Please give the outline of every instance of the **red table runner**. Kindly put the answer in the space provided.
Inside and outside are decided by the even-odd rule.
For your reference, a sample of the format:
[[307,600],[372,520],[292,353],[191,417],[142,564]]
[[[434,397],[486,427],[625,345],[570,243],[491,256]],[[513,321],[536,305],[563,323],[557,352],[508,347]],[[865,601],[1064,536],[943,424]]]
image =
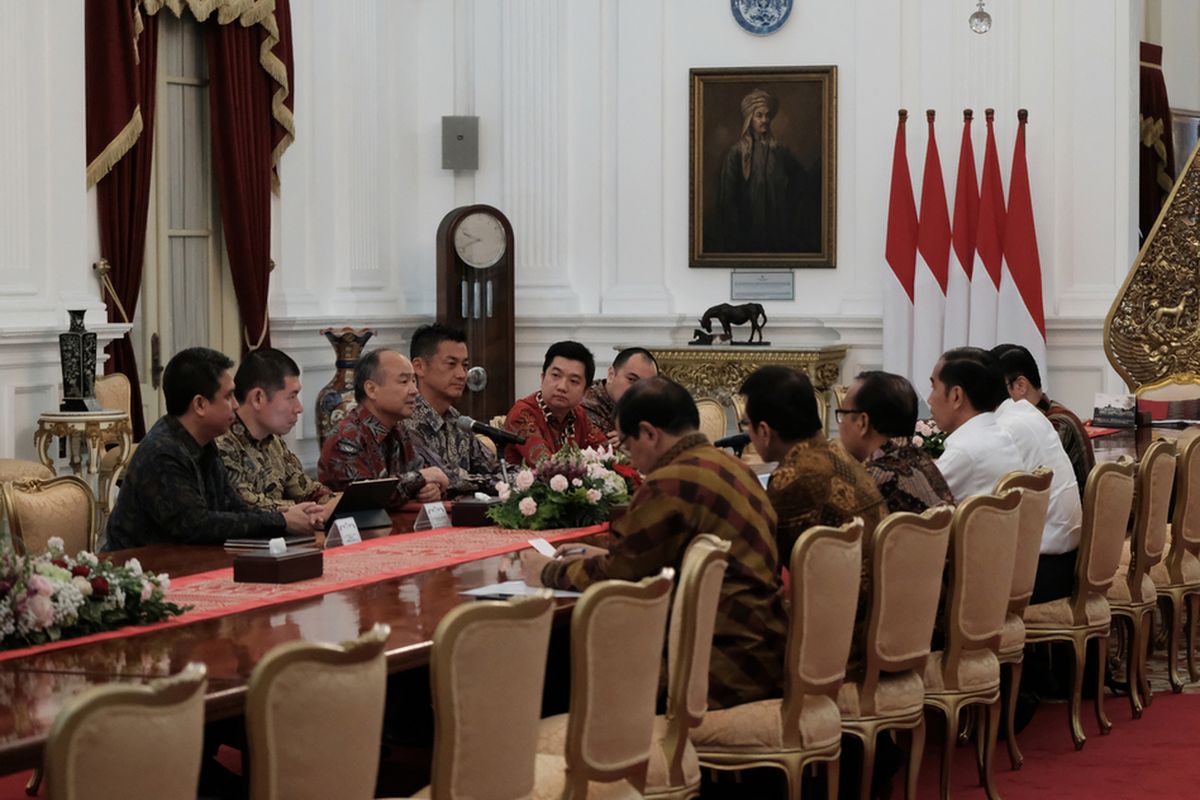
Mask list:
[[186,576],[171,581],[167,599],[181,605],[191,605],[193,609],[178,617],[146,626],[129,626],[115,630],[21,649],[0,652],[1,661],[108,639],[136,635],[263,607],[297,600],[522,550],[530,538],[540,536],[550,542],[567,541],[603,532],[609,526],[603,524],[584,528],[536,532],[495,528],[448,528],[374,539],[324,551],[324,574],[318,578],[286,584],[235,583],[229,568]]

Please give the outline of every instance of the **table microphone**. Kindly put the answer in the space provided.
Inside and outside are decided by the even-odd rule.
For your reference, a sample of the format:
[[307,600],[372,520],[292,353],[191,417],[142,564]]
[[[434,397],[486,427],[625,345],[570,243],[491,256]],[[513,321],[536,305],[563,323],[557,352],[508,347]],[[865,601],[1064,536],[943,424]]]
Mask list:
[[713,442],[713,446],[719,448],[729,448],[740,458],[744,450],[750,443],[750,438],[747,433],[743,432],[724,437]]
[[465,415],[460,415],[455,422],[457,428],[464,432],[481,434],[490,438],[498,445],[502,444],[523,445],[526,441],[526,437],[483,423]]

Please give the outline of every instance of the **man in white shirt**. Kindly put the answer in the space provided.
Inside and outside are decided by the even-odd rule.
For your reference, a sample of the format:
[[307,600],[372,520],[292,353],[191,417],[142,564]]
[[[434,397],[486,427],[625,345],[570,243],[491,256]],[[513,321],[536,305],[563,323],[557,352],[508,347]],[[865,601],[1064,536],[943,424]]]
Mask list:
[[978,348],[963,347],[947,351],[938,361],[931,376],[931,390],[928,401],[934,421],[948,435],[945,441],[945,452],[937,459],[937,465],[953,494],[960,502],[970,496],[991,493],[997,480],[1009,472],[1026,469],[1020,453],[1010,434],[998,425],[994,411],[1007,397],[1003,375],[996,359],[986,351]]
[[1047,516],[1041,544],[1039,562],[1032,603],[1039,603],[1070,596],[1074,583],[1076,554],[1080,539],[1082,510],[1077,482],[1071,462],[1052,423],[1037,407],[1025,400],[1006,399],[995,412],[998,425],[1009,433],[1017,447],[1027,472],[1043,466],[1053,470]]

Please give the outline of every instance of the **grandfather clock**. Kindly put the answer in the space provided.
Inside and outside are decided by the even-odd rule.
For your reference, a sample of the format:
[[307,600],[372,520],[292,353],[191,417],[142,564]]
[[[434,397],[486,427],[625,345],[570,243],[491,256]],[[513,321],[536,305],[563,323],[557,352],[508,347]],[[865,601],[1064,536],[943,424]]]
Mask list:
[[466,333],[470,362],[487,370],[486,386],[479,388],[477,372],[469,376],[468,388],[458,406],[461,412],[483,421],[507,412],[515,401],[514,286],[513,228],[503,213],[491,206],[478,204],[455,208],[440,223],[437,235],[437,318],[440,323],[461,329]]

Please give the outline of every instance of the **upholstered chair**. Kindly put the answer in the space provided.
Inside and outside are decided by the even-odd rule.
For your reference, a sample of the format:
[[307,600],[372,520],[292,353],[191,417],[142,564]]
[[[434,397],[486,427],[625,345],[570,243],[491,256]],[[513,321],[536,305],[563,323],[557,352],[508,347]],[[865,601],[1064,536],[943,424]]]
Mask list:
[[[1136,465],[1126,458],[1118,462],[1100,464],[1090,473],[1085,492],[1081,541],[1078,550],[1074,591],[1070,597],[1028,606],[1025,611],[1026,644],[1066,642],[1071,644],[1073,663],[1069,710],[1069,726],[1077,750],[1086,742],[1080,718],[1082,684],[1088,642],[1094,639],[1102,662],[1106,651],[1112,616],[1107,595],[1117,570],[1133,499]],[[1096,716],[1102,734],[1112,729],[1103,709],[1103,670],[1099,670],[1096,686]]]
[[700,420],[699,430],[707,436],[710,442],[725,437],[728,428],[725,409],[721,404],[714,400],[706,398],[695,400]]
[[1195,657],[1197,642],[1197,618],[1200,613],[1200,437],[1188,439],[1177,459],[1176,467],[1174,514],[1170,530],[1170,545],[1165,558],[1150,568],[1150,576],[1155,585],[1168,633],[1168,673],[1173,692],[1180,692],[1185,684],[1179,677],[1176,666],[1185,601],[1189,608],[1186,638],[1188,677],[1192,682],[1200,680]]
[[45,480],[28,480],[4,484],[3,489],[13,540],[18,552],[37,554],[44,552],[49,539],[56,536],[63,539],[65,551],[72,555],[81,550],[93,551],[96,547],[96,502],[90,486],[81,478],[74,476],[61,476]]
[[249,751],[251,800],[297,800],[335,798],[362,800],[373,797],[379,758],[386,684],[385,644],[391,629],[385,625],[377,625],[356,640],[339,645],[294,641],[272,649],[254,668],[247,687],[245,714]]
[[153,797],[159,800],[195,800],[203,751],[204,702],[206,681],[204,665],[188,664],[178,675],[143,686],[129,683],[113,683],[92,688],[70,699],[56,718],[47,738],[44,762],[48,796],[57,800],[122,800]]
[[1000,671],[998,652],[1008,606],[1019,533],[1019,492],[1009,492],[1002,496],[980,495],[968,498],[956,507],[951,535],[949,593],[945,606],[945,649],[931,653],[924,672],[925,706],[945,714],[946,730],[941,765],[940,796],[948,798],[954,751],[958,739],[960,712],[966,707],[982,705],[984,722],[976,728],[976,735],[982,737],[980,778],[988,798],[997,798],[991,764],[997,738],[1000,715]]
[[[122,373],[116,372],[97,377],[95,384],[95,397],[102,409],[112,411],[121,411],[131,415],[132,401],[132,393],[128,377]],[[128,465],[119,463],[120,447],[108,447],[118,443],[118,439],[115,435],[107,438],[102,442],[103,448],[100,455],[99,476],[99,496],[106,499],[109,495],[109,486],[116,476],[116,469]],[[133,443],[127,456],[130,460],[137,447],[137,443]]]
[[953,515],[951,506],[938,506],[919,515],[905,512],[888,515],[876,528],[868,543],[870,556],[870,597],[862,647],[864,663],[849,674],[837,697],[843,732],[860,740],[863,746],[863,765],[859,797],[870,798],[877,739],[881,733],[891,730],[909,730],[909,754],[905,797],[914,800],[924,741],[924,670],[930,651]]
[[19,481],[30,479],[49,479],[55,476],[54,470],[37,461],[33,461],[18,459],[0,458],[0,483]]
[[844,679],[853,633],[862,566],[862,519],[857,519],[841,528],[811,527],[798,538],[791,555],[791,618],[786,653],[783,698],[763,700],[708,712],[692,735],[701,765],[720,770],[737,770],[768,766],[785,771],[789,798],[799,799],[804,768],[810,763],[825,763],[829,798],[837,798],[841,741],[841,720],[836,699]]
[[[598,582],[586,590],[573,609],[571,625],[571,692],[566,725],[553,718],[540,725],[533,800],[600,798],[640,798],[646,786],[655,721],[655,708],[674,570],[667,567],[658,575],[636,583],[614,580]],[[557,731],[561,745],[551,741]]]
[[1147,653],[1158,590],[1150,576],[1151,568],[1162,560],[1166,548],[1169,505],[1176,472],[1174,444],[1161,440],[1151,444],[1138,463],[1135,516],[1129,550],[1130,558],[1128,565],[1118,569],[1107,595],[1114,621],[1120,620],[1128,626],[1126,665],[1130,704],[1134,718],[1140,717],[1144,707],[1151,703],[1151,695],[1147,673]]
[[1024,760],[1016,740],[1015,725],[1016,702],[1022,673],[1025,638],[1024,612],[1033,594],[1050,494],[1053,472],[1046,468],[1039,468],[1032,473],[1014,472],[1004,476],[995,485],[995,494],[1001,495],[1008,491],[1020,490],[1018,543],[1008,607],[998,653],[1005,684],[1006,705],[1002,722],[1012,769],[1019,770]]

